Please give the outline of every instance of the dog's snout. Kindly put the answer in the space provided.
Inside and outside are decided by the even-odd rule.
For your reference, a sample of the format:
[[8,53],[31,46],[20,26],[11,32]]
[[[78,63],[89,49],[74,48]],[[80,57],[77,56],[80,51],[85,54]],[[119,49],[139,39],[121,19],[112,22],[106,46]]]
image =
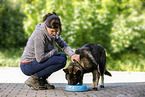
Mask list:
[[72,81],[67,83],[69,84],[67,85],[76,85],[76,83]]

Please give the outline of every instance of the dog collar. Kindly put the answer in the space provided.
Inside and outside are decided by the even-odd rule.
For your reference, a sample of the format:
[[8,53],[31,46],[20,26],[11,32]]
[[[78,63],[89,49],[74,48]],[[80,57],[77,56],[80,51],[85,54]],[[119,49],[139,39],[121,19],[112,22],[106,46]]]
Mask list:
[[83,72],[87,71],[86,72],[88,71],[81,65],[81,63],[75,60],[74,61],[80,65],[78,66],[79,65],[74,65],[80,68],[80,66],[83,70]]

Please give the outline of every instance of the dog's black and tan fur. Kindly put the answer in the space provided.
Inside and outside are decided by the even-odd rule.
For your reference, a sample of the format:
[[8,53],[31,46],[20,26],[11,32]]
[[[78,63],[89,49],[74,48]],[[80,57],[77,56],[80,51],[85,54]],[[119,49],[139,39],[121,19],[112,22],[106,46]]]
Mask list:
[[103,88],[104,88],[104,74],[111,76],[112,76],[106,69],[106,56],[104,48],[100,45],[98,44],[94,44],[88,43],[90,44],[87,44],[82,47],[77,49],[75,53],[78,54],[80,54],[80,62],[75,61],[74,63],[69,63],[71,64],[67,67],[69,68],[64,69],[64,71],[66,74],[66,79],[68,80],[68,84],[70,85],[83,84],[83,75],[86,73],[92,72],[93,76],[93,89],[96,90],[97,90],[97,88],[100,76],[101,76],[101,83],[100,87]]

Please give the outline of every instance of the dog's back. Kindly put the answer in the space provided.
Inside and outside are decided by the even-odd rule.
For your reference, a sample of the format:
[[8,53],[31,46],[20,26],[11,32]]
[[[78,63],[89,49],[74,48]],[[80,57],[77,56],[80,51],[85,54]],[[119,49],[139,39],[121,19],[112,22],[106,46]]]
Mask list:
[[104,48],[100,45],[99,44],[95,44],[89,43],[90,44],[86,44],[81,48],[76,50],[76,53],[80,53],[78,54],[82,53],[80,51],[80,49],[83,50],[81,49],[89,51],[91,53],[98,65],[97,67],[100,67],[98,68],[101,75],[103,75],[105,73],[106,69],[106,56]]

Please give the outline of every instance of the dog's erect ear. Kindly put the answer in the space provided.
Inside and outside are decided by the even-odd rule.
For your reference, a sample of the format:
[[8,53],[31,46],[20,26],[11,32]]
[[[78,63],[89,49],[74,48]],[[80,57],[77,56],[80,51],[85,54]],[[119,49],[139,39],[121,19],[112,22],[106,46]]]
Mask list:
[[62,70],[64,71],[64,72],[68,74],[69,72],[68,73],[68,68]]

